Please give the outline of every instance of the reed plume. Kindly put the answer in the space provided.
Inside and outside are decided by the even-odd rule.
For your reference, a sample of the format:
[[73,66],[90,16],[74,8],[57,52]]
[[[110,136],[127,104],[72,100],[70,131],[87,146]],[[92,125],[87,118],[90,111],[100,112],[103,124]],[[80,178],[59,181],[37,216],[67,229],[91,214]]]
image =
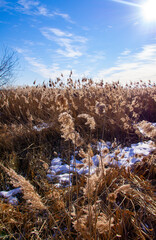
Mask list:
[[20,187],[23,194],[23,197],[26,201],[28,205],[31,209],[38,210],[45,210],[46,208],[46,206],[42,203],[41,198],[37,192],[35,190],[32,184],[22,176],[17,174],[14,170],[10,168],[6,168],[2,163],[0,163],[0,167],[9,175],[11,184],[16,188]]

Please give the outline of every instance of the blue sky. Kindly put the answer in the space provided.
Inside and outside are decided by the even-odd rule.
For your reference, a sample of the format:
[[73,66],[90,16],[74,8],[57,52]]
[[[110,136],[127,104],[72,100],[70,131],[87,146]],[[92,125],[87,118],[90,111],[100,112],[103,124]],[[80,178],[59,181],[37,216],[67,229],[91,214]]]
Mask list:
[[18,85],[31,85],[35,79],[37,83],[48,82],[49,78],[54,79],[60,76],[62,72],[65,80],[72,69],[74,79],[86,77],[109,82],[119,80],[123,82],[137,81],[141,79],[146,81],[150,79],[152,81],[156,80],[156,17],[151,17],[154,8],[154,15],[156,11],[156,4],[153,3],[152,8],[148,9],[149,5],[143,5],[156,0],[81,0],[77,1],[71,0],[0,0],[0,49],[6,46],[17,51],[20,63],[20,69],[15,84]]

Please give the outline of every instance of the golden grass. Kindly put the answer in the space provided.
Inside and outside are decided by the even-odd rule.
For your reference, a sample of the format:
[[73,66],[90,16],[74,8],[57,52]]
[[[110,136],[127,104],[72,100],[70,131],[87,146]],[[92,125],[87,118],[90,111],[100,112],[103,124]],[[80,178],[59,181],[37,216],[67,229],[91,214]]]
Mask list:
[[[19,206],[13,206],[0,198],[0,238],[5,239],[110,239],[125,239],[156,239],[156,201],[155,197],[156,161],[156,155],[154,151],[140,162],[136,163],[131,170],[116,166],[107,167],[110,160],[105,155],[111,150],[104,148],[99,156],[99,166],[94,174],[85,176],[79,176],[75,173],[72,187],[56,189],[53,184],[49,182],[46,175],[52,158],[58,154],[63,158],[65,162],[69,162],[72,154],[77,150],[79,158],[85,160],[76,167],[80,168],[85,165],[91,167],[93,163],[91,157],[99,152],[92,146],[99,140],[109,140],[113,142],[111,148],[116,149],[115,154],[117,160],[117,154],[121,151],[117,147],[119,143],[124,145],[141,140],[148,139],[155,141],[155,130],[149,122],[156,122],[156,85],[139,83],[124,87],[118,83],[106,84],[102,81],[96,84],[90,79],[84,79],[76,81],[71,80],[71,73],[66,85],[58,78],[55,83],[50,80],[48,85],[21,88],[0,90],[0,191],[20,187],[22,191]],[[138,127],[144,128],[145,136],[140,133]],[[41,131],[35,130],[36,125]]]

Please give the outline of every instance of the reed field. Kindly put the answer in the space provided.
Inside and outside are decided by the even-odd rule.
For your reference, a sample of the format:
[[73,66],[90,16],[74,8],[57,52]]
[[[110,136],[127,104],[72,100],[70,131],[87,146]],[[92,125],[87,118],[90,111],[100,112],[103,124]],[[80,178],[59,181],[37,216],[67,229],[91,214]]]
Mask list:
[[[99,240],[134,239],[139,240],[156,239],[156,126],[152,124],[156,122],[156,85],[149,82],[145,84],[141,81],[124,86],[117,82],[109,84],[102,81],[95,83],[92,79],[72,80],[72,73],[67,80],[66,84],[59,78],[54,82],[50,79],[48,83],[40,86],[35,84],[31,87],[6,88],[0,90],[0,239],[72,239]],[[141,154],[134,157],[142,160],[127,167],[118,164],[124,156],[117,157],[122,148],[144,141],[151,141],[152,149],[148,155]],[[62,165],[69,166],[70,185],[57,185],[59,180],[47,178],[51,161],[58,158],[62,159]],[[98,142],[102,144],[110,142],[110,148],[106,147],[100,150],[96,147]],[[85,166],[89,171],[85,174],[78,174],[75,169],[81,169]],[[95,154],[99,161],[95,171],[92,171],[94,165],[93,161]],[[15,198],[8,198],[7,193],[11,195],[10,191],[16,189]],[[114,157],[107,158],[110,153],[114,153]],[[71,167],[71,159],[73,159],[73,167]]]

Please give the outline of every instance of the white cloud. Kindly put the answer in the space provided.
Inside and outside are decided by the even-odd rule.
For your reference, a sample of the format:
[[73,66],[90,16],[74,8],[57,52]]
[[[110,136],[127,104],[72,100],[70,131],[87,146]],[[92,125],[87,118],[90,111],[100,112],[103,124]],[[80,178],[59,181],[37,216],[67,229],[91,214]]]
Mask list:
[[19,0],[18,2],[18,6],[14,9],[17,11],[21,12],[25,14],[32,15],[36,15],[48,17],[60,16],[61,17],[67,21],[73,23],[68,14],[54,11],[52,12],[50,12],[48,8],[44,5],[42,5],[39,1],[33,0]]
[[[72,62],[68,62],[65,69],[60,69],[59,64],[54,64],[50,66],[44,64],[39,60],[37,58],[29,57],[29,51],[24,50],[20,48],[16,48],[16,52],[17,51],[22,54],[26,61],[30,64],[32,68],[31,71],[35,72],[44,78],[48,79],[49,78],[55,78],[59,76],[62,72],[65,80],[69,75],[71,68],[74,73],[74,77],[75,79],[83,77],[84,75],[93,77],[93,79],[97,80],[102,79],[108,82],[116,81],[120,80],[122,84],[141,80],[145,81],[150,80],[155,83],[156,79],[156,44],[152,44],[150,45],[146,45],[141,48],[138,52],[127,55],[122,55],[122,57],[120,53],[120,58],[113,67],[102,69],[97,73],[95,70],[93,73],[93,69],[90,66],[90,70],[86,65],[86,70],[85,72],[80,69],[77,71],[74,69],[72,69],[72,65],[77,64],[81,64],[81,62],[78,62],[76,58],[72,59]],[[72,58],[81,54],[81,52],[76,51],[66,47],[66,50],[59,49],[57,50],[60,55],[67,56]],[[70,39],[68,40],[66,39],[65,43],[70,46]]]
[[[71,67],[68,66],[67,69],[60,69],[59,64],[54,63],[51,67],[50,65],[49,67],[44,64],[40,62],[35,58],[27,56],[25,56],[25,60],[32,66],[32,71],[37,73],[38,74],[42,77],[47,79],[52,78],[50,79],[55,79],[61,75],[61,73],[62,73],[64,77],[63,78],[65,81],[68,78],[71,70]],[[79,76],[73,68],[72,71],[74,75],[75,78]]]
[[36,58],[25,56],[25,60],[31,65],[33,66],[33,69],[32,70],[37,73],[41,75],[41,76],[45,78],[49,78],[52,77],[53,74],[54,76],[57,71],[59,67],[56,64],[49,68],[45,65],[39,62],[38,61]]
[[[59,45],[65,49],[57,49],[56,52],[64,56],[65,57],[73,58],[82,56],[83,54],[80,50],[80,48],[77,43],[77,45],[74,45],[75,40],[72,38],[68,39],[70,38],[60,38],[56,39],[56,41],[58,44]],[[79,42],[78,39],[77,42]]]
[[15,50],[16,51],[21,54],[24,54],[25,52],[25,50],[21,48],[16,47]]
[[56,28],[42,28],[41,31],[42,35],[46,37],[48,40],[56,42],[61,48],[60,50],[60,48],[56,50],[57,53],[63,55],[64,57],[73,58],[82,56],[83,54],[82,50],[83,46],[87,41],[87,39],[86,38],[82,36],[78,36],[68,32],[66,32]]
[[140,52],[124,56],[116,63],[116,66],[109,68],[100,70],[98,74],[97,75],[97,79],[104,79],[104,80],[109,82],[116,81],[120,80],[120,82],[125,83],[131,81],[136,81],[141,80],[148,81],[146,80],[156,81],[156,44],[151,44],[153,45],[147,45],[143,46]]
[[73,41],[82,43],[86,43],[87,42],[87,38],[85,37],[79,36],[75,35],[77,36],[73,36]]
[[143,47],[143,50],[135,55],[136,59],[144,61],[150,60],[148,61],[155,60],[156,62],[156,45],[154,44],[150,45],[147,45]]
[[131,52],[131,51],[127,49],[121,53],[121,55],[125,56],[130,54]]
[[74,21],[72,21],[69,15],[65,13],[56,12],[56,10],[53,14],[57,16],[59,16],[71,23],[74,23]]
[[35,57],[31,57],[30,55],[30,52],[31,51],[20,48],[15,48],[15,50],[19,53],[23,55],[23,57],[28,63],[31,67],[31,71],[35,72],[36,73],[42,77],[47,79],[51,78],[55,78],[61,75],[59,74],[62,73],[65,75],[63,76],[67,76],[67,71],[69,76],[70,69],[66,70],[60,70],[59,65],[60,64],[55,63],[51,65],[48,66],[43,63]]
[[34,15],[38,15],[47,16],[45,17],[54,16],[48,13],[50,12],[45,7],[41,5],[39,1],[25,0],[19,0],[18,3],[18,5],[15,10],[16,10],[23,13],[23,14]]
[[70,37],[73,35],[70,33],[66,33],[60,30],[61,29],[53,28],[49,28],[48,30],[53,33],[57,36],[60,37],[64,36],[66,37]]
[[77,79],[85,76],[88,77],[88,74],[89,76],[92,69],[85,69],[87,70],[82,72],[81,70],[78,71],[71,66],[73,65],[68,64],[67,63],[66,68],[60,68],[59,64],[58,63],[54,63],[54,64],[48,66],[43,63],[36,58],[35,57],[31,57],[25,52],[21,50],[23,49],[19,49],[19,53],[20,51],[22,53],[24,58],[28,63],[31,67],[31,71],[35,72],[36,73],[42,77],[47,80],[50,78],[54,80],[55,79],[61,75],[62,72],[63,76],[62,80],[65,81],[69,78],[69,75],[72,69],[72,78],[73,80],[77,80]]
[[104,51],[95,51],[91,54],[88,54],[87,58],[88,57],[90,62],[93,63],[99,63],[99,61],[101,61],[102,59],[102,61],[106,58],[105,53]]
[[37,1],[33,1],[29,0],[31,1],[23,0],[19,0],[18,3],[25,9],[29,9],[35,6],[38,6],[39,4],[39,2]]
[[46,8],[42,6],[40,6],[36,9],[38,9],[38,14],[44,16],[53,16],[53,14],[50,14]]
[[67,45],[66,50],[59,49],[55,51],[58,52],[56,53],[63,55],[64,57],[73,58],[82,56],[82,52],[81,52],[77,50],[73,50],[69,45],[68,47]]

